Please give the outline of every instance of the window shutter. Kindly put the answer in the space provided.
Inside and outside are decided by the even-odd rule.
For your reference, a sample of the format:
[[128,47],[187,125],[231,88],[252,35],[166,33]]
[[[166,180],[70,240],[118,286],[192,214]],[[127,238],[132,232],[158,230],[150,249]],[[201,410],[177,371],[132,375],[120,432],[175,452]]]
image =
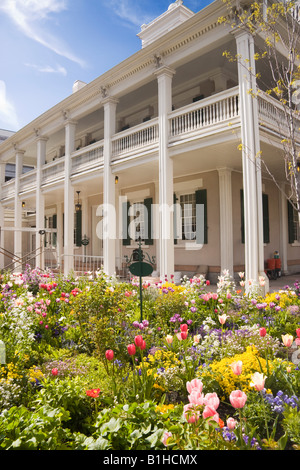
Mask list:
[[122,242],[124,246],[126,246],[130,245],[131,240],[130,239],[128,231],[130,221],[129,218],[129,211],[130,203],[131,202],[127,201],[122,203]]
[[76,241],[76,246],[81,246],[82,234],[82,210],[80,210],[76,212],[76,238],[75,243]]
[[[207,244],[208,242],[208,237],[207,214],[207,191],[208,190],[205,189],[201,190],[197,190],[195,194],[196,194],[196,243],[199,244]],[[204,218],[203,216],[204,222],[204,227],[199,227],[199,222],[202,223],[201,217],[199,217],[201,212],[202,208],[204,212]],[[199,221],[197,220],[200,219]]]
[[177,210],[176,209],[177,197],[175,193],[173,195],[173,205],[174,209],[173,216],[173,224],[174,240],[174,244],[177,244],[178,242],[178,240],[177,239],[179,234],[177,232]]
[[262,196],[263,200],[263,237],[264,243],[270,243],[270,238],[269,219],[269,211],[268,196],[267,194],[263,194]]
[[244,244],[245,242],[245,233],[244,216],[244,200],[243,191],[241,188],[240,193],[240,198],[241,216],[241,243]]
[[[52,244],[53,246],[57,246],[57,233],[52,233]],[[57,214],[54,214],[53,217],[53,228],[56,229],[57,227]]]
[[294,243],[295,239],[294,226],[294,219],[293,214],[294,210],[292,204],[288,201],[287,200],[288,208],[288,239],[290,244]]
[[145,244],[148,245],[153,245],[152,230],[152,198],[146,198],[144,201],[144,206],[146,210],[145,213],[144,217],[145,231]]

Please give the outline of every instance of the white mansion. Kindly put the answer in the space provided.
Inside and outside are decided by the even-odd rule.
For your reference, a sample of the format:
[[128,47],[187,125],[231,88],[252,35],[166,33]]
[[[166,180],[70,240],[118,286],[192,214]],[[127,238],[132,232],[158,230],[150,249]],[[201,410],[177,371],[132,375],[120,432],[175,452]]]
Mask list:
[[[15,269],[20,269],[21,263],[31,258],[38,267],[59,267],[66,275],[72,270],[89,270],[102,265],[108,274],[122,273],[126,256],[130,257],[140,236],[143,251],[155,259],[155,271],[163,278],[178,273],[191,275],[204,272],[213,282],[225,268],[232,274],[245,271],[246,278],[256,281],[264,274],[267,262],[278,250],[283,273],[300,271],[300,237],[298,232],[297,217],[280,189],[286,184],[277,118],[280,111],[279,103],[265,93],[260,82],[254,83],[252,72],[260,64],[254,62],[254,50],[263,40],[258,34],[254,40],[244,29],[234,30],[217,20],[227,12],[221,0],[217,0],[196,14],[177,0],[168,10],[149,24],[140,27],[141,50],[90,83],[76,82],[71,95],[1,143],[0,148],[0,214],[1,240],[0,268],[13,264]],[[231,62],[222,54],[225,50],[244,59],[240,62]],[[277,185],[260,164],[259,151],[270,171],[276,177]],[[15,168],[13,177],[7,180],[5,172],[8,163]],[[257,86],[261,90],[256,99],[251,96],[248,89],[255,90]],[[135,231],[127,230],[134,223]]]

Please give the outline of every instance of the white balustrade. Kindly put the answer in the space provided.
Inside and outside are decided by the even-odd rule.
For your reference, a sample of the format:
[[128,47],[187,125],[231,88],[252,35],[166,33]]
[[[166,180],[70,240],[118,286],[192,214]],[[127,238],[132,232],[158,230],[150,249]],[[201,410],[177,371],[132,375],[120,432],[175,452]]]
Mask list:
[[123,131],[114,136],[112,140],[113,144],[113,160],[124,154],[151,146],[154,144],[156,145],[158,141],[158,119],[157,118],[139,125],[135,126],[134,128]]
[[239,96],[238,87],[236,87],[226,91],[202,100],[174,111],[170,115],[170,136],[174,137],[201,130],[203,128],[227,121],[229,121],[239,116]]
[[100,141],[78,150],[72,154],[72,173],[78,173],[81,171],[92,168],[99,164],[103,162],[103,141]]
[[65,166],[64,157],[54,160],[54,161],[43,166],[42,173],[42,184],[46,184],[55,181],[53,180],[63,179],[64,177],[64,170]]

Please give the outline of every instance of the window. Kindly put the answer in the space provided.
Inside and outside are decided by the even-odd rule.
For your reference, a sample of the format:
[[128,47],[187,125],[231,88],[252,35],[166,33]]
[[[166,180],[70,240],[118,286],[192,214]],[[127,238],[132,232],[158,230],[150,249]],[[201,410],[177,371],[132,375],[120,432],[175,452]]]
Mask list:
[[[51,232],[47,232],[46,230],[45,242],[45,246],[55,247],[57,243],[57,233]],[[56,229],[57,227],[57,216],[55,213],[54,215],[47,217],[45,217],[45,228],[52,229]]]
[[298,216],[298,212],[288,200],[288,234],[289,242],[290,244],[299,242],[300,244],[300,232]]
[[196,193],[191,193],[193,194],[181,195],[180,198],[181,216],[182,228],[182,240],[192,240],[196,238]]
[[129,200],[123,204],[123,222],[122,233],[123,245],[130,245],[132,241],[136,242],[140,239],[147,245],[153,245],[152,232],[152,198],[147,198],[142,202],[137,202],[130,204]]
[[[174,193],[174,205],[175,209],[174,216],[174,243],[177,244],[179,239],[193,241],[193,240],[198,244],[208,244],[207,234],[208,230],[207,223],[207,189],[199,190],[193,193],[180,195],[178,198]],[[177,230],[178,224],[178,217],[181,217],[180,230],[180,235]],[[180,214],[177,213],[176,206],[176,202],[180,207]]]

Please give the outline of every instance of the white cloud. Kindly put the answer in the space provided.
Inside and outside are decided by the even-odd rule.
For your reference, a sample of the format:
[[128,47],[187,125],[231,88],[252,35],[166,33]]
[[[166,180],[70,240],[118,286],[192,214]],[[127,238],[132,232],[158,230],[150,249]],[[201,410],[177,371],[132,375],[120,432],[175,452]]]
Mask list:
[[63,66],[57,65],[56,68],[53,67],[49,65],[42,65],[30,64],[26,63],[25,65],[28,67],[30,67],[42,73],[53,73],[60,74],[64,76],[68,75],[66,70]]
[[150,22],[156,15],[150,14],[145,13],[146,8],[143,8],[143,4],[144,2],[128,0],[110,0],[106,3],[107,7],[111,8],[118,17],[125,21],[125,23],[129,24],[135,27],[139,28],[142,24]]
[[6,86],[4,81],[0,80],[0,116],[1,126],[5,128],[14,130],[20,127],[19,125],[16,112],[14,106],[8,99],[6,95]]
[[17,26],[26,36],[55,52],[55,53],[83,66],[84,66],[84,61],[74,55],[63,42],[59,40],[56,36],[49,34],[45,28],[45,22],[50,19],[50,15],[60,13],[67,8],[65,0],[1,0],[0,8]]

